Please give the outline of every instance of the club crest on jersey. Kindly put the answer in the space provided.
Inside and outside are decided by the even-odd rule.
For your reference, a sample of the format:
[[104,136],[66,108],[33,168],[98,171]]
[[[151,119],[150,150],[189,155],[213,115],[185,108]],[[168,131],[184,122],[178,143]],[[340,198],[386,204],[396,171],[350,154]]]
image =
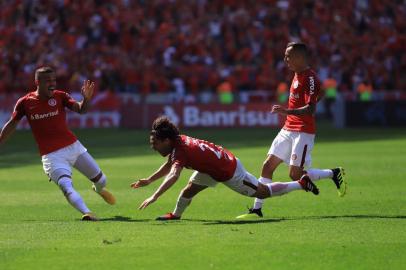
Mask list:
[[56,101],[54,98],[52,98],[48,100],[48,104],[51,106],[55,106],[57,102]]
[[296,79],[293,83],[294,90],[295,89],[299,86],[299,84],[298,79],[297,81]]
[[289,96],[291,99],[299,99],[300,97],[299,93],[295,93],[291,92]]

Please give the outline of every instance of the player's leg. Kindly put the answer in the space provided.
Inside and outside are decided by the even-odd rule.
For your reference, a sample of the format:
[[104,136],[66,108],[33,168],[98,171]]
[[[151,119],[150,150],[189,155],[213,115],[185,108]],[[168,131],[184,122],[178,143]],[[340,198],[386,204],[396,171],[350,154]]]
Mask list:
[[92,186],[94,191],[100,195],[106,202],[113,205],[116,201],[115,198],[105,187],[107,183],[107,178],[91,155],[87,151],[78,156],[73,166],[84,175],[91,181],[94,182]]
[[290,176],[292,180],[296,180],[300,179],[305,172],[313,182],[324,179],[330,179],[333,181],[337,188],[339,196],[344,196],[346,189],[346,183],[344,177],[344,169],[340,167],[332,169],[320,169],[314,168],[303,170],[303,168],[311,168],[311,154],[314,144],[314,135],[305,133],[297,133],[297,136],[294,137],[294,142],[292,148],[292,154],[290,162]]
[[[282,129],[278,134],[273,141],[268,153],[267,157],[264,162],[262,167],[261,176],[258,180],[261,183],[265,185],[272,183],[273,174],[277,167],[284,161],[288,163],[291,150],[291,139],[288,132]],[[248,209],[248,213],[245,215],[252,215],[258,217],[262,217],[262,211],[263,199],[255,198],[253,207]]]
[[319,195],[319,191],[317,187],[311,180],[307,175],[303,175],[298,181],[282,182],[274,182],[270,184],[264,185],[259,183],[256,193],[251,196],[256,197],[265,198],[270,197],[281,196],[290,192],[297,190],[304,190],[307,192],[311,192],[315,195]]
[[51,180],[57,184],[63,193],[68,202],[76,209],[83,214],[82,219],[94,221],[98,219],[92,214],[90,210],[86,205],[79,193],[75,190],[72,183],[71,174],[70,170],[64,169],[55,169],[50,175]]
[[[295,190],[301,190],[310,191],[314,194],[317,195],[319,192],[317,188],[307,175],[305,175],[297,181],[285,182],[275,182],[267,184],[263,184],[258,181],[253,175],[245,171],[245,176],[242,178],[234,177],[230,180],[223,183],[227,186],[241,194],[253,197],[264,199],[272,196],[280,196]],[[263,216],[261,209],[250,209],[249,213],[238,216],[237,219],[256,219]],[[236,171],[240,169],[238,164]]]
[[[272,183],[273,174],[276,169],[283,161],[283,160],[273,154],[269,154],[263,164],[261,175],[261,177],[257,180],[264,185]],[[263,204],[263,199],[255,198],[254,203],[254,205],[252,209],[261,209]]]
[[208,175],[195,171],[190,178],[189,182],[179,195],[176,205],[173,212],[159,217],[158,216],[157,220],[175,220],[180,219],[183,213],[190,204],[194,196],[203,190],[210,186],[213,187],[218,183]]
[[344,177],[345,173],[344,168],[340,167],[336,167],[338,168],[328,169],[319,169],[315,168],[307,169],[305,171],[308,176],[313,180],[311,181],[316,181],[324,179],[331,179],[335,185],[337,189],[338,195],[341,197],[345,195],[347,187],[347,184]]
[[87,220],[98,220],[91,212],[84,202],[80,195],[73,187],[71,176],[71,165],[69,160],[67,157],[73,156],[72,146],[68,146],[59,150],[42,156],[42,160],[43,166],[44,171],[53,182],[59,186],[65,197],[72,206],[76,209],[83,214],[82,219]]

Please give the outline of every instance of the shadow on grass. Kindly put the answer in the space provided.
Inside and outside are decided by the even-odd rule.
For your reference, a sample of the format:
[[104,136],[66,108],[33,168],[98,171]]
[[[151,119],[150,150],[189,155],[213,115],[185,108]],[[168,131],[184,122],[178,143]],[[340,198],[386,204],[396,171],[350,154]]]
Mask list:
[[312,220],[335,219],[350,219],[348,218],[355,219],[406,219],[406,215],[374,215],[339,215],[333,216],[335,215],[323,216],[313,216],[291,217],[284,217],[268,219],[250,220],[237,220],[233,221],[211,220],[188,220],[191,221],[199,221],[204,223],[204,225],[215,225],[232,224],[234,225],[243,224],[266,223],[286,221],[303,220]]
[[[406,219],[406,215],[375,215],[371,214],[367,215],[360,215],[339,215],[317,216],[309,216],[287,217],[281,217],[269,218],[254,220],[221,220],[199,219],[187,219],[164,221],[157,221],[154,219],[134,219],[130,217],[122,216],[117,216],[106,218],[102,218],[98,221],[101,222],[154,222],[149,225],[167,225],[171,224],[182,225],[186,225],[193,222],[200,223],[203,225],[238,225],[251,224],[270,223],[287,221],[304,220],[313,220],[336,219]],[[25,222],[39,222],[39,220],[22,220]],[[47,220],[50,222],[60,222],[60,220]],[[78,221],[82,221],[79,218]]]
[[[104,218],[100,218],[98,222],[110,221],[115,222],[148,222],[152,220],[144,219],[132,219],[131,217],[121,216],[113,216],[115,217]],[[44,220],[32,220],[34,219],[28,220],[22,220],[25,222],[41,222]],[[48,222],[61,222],[61,220],[45,220]],[[81,221],[83,220],[79,219],[74,220],[77,221]],[[93,221],[82,221],[84,222],[89,222],[91,223]]]
[[332,216],[334,215],[328,216],[317,216],[297,217],[290,217],[282,218],[282,220],[291,220],[320,219],[339,219],[346,218],[365,219],[406,219],[406,215],[378,215],[370,214],[364,215],[358,214],[360,215],[342,215]]
[[132,219],[131,217],[121,216],[113,216],[115,217],[105,218],[101,218],[98,220],[102,222],[106,221],[127,222],[148,222],[151,220],[145,219]]

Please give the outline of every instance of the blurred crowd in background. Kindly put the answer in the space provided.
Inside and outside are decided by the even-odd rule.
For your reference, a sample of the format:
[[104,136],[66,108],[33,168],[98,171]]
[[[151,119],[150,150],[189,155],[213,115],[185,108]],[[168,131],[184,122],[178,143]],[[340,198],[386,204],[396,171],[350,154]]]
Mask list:
[[84,79],[89,78],[97,81],[99,91],[123,92],[144,94],[173,92],[179,94],[224,91],[242,92],[255,90],[274,91],[286,88],[292,77],[283,61],[286,44],[291,41],[302,41],[307,43],[312,53],[311,63],[327,87],[333,86],[340,92],[354,92],[367,90],[380,91],[406,90],[406,1],[356,0],[333,1],[255,0],[118,0],[114,1],[90,0],[83,1],[75,0],[1,0],[0,5],[0,93],[27,92],[33,85],[33,72],[38,66],[49,65],[57,70],[58,86],[62,89],[79,89]]

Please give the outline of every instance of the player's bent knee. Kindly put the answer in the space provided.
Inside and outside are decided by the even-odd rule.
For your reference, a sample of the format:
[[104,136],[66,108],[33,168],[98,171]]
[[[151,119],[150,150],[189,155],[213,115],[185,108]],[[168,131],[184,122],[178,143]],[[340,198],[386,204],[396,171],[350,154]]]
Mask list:
[[71,171],[70,171],[66,169],[57,169],[52,172],[51,173],[49,176],[53,182],[54,182],[59,185],[60,178],[61,179],[65,177],[71,179]]
[[187,186],[182,190],[182,197],[187,198],[189,199],[193,197],[198,193],[208,187],[204,186],[198,185],[191,182],[188,182]]
[[254,197],[259,199],[263,199],[267,198],[271,196],[271,193],[267,185],[259,184],[257,188],[257,191],[250,197]]
[[58,182],[58,185],[61,190],[65,196],[65,197],[69,197],[70,194],[74,192],[73,186],[71,178],[66,177],[62,177]]

